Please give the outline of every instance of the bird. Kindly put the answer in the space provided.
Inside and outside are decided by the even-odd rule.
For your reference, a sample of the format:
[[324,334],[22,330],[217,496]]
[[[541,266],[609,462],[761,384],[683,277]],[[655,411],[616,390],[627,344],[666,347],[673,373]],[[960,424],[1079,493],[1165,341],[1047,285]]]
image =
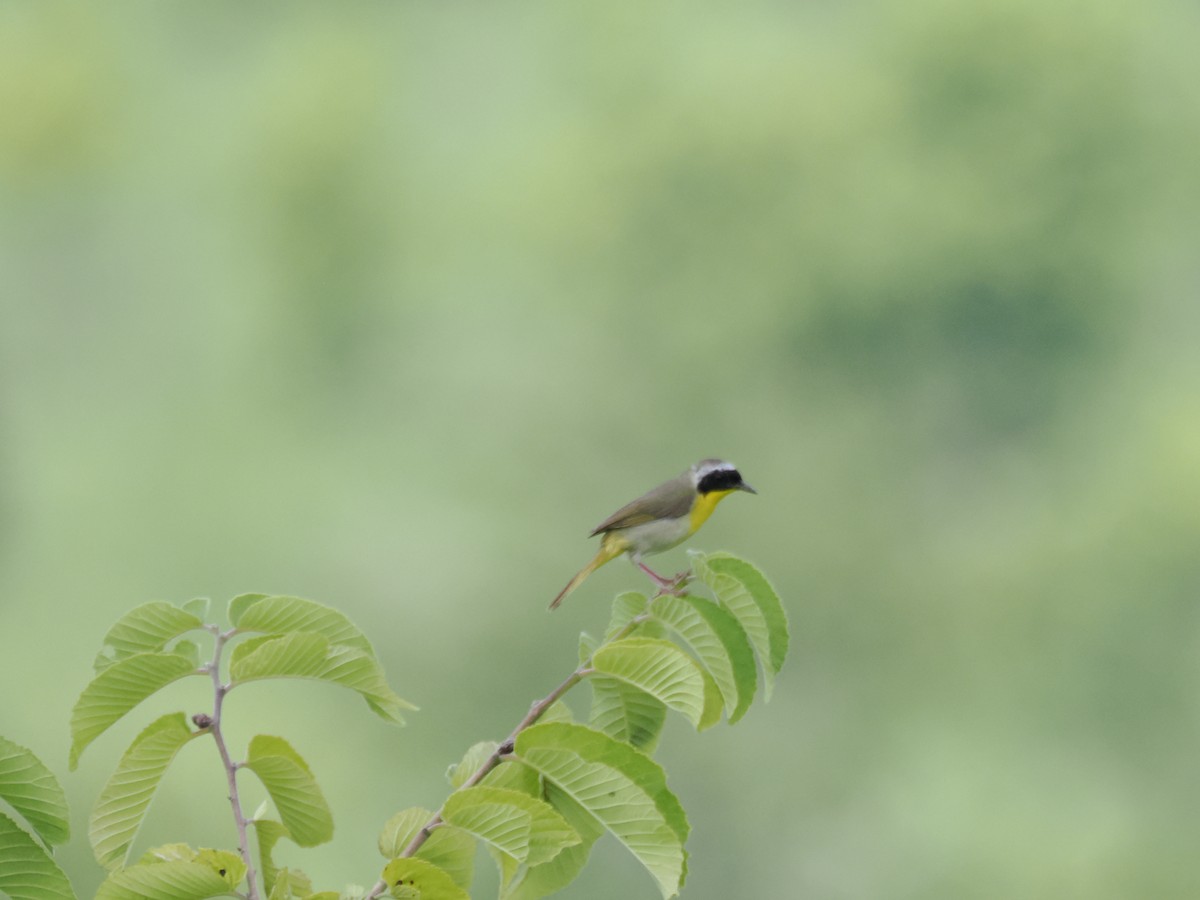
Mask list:
[[602,535],[599,551],[567,584],[549,606],[552,611],[595,570],[624,553],[665,591],[677,588],[682,578],[667,579],[659,575],[643,562],[644,556],[665,551],[678,545],[695,533],[709,517],[719,502],[735,491],[758,493],[743,478],[734,464],[721,459],[709,458],[697,462],[678,476],[659,485],[618,510],[593,529],[590,536]]

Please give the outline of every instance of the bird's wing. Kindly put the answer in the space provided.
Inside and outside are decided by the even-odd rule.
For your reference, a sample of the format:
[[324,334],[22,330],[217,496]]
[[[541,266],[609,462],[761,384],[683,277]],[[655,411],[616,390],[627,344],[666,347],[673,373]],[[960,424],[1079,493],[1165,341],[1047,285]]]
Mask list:
[[615,512],[591,532],[592,536],[602,533],[643,524],[662,518],[675,519],[687,515],[693,503],[695,492],[691,485],[682,479],[677,478],[662,484]]

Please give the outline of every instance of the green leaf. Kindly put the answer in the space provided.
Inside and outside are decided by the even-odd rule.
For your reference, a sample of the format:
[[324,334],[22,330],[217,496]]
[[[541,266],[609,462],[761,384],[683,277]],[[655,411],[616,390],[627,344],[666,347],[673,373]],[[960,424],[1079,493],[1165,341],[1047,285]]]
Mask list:
[[194,616],[202,621],[207,621],[210,610],[211,602],[209,597],[199,597],[186,601],[181,604],[181,608],[186,612]]
[[441,825],[434,830],[418,850],[414,857],[427,861],[446,872],[457,885],[465,890],[469,890],[472,882],[476,842],[470,834],[453,826]]
[[76,900],[76,896],[65,874],[42,846],[5,814],[0,813],[0,892],[13,900]]
[[333,834],[332,814],[308,766],[296,751],[283,738],[258,734],[250,741],[249,752],[244,767],[256,773],[267,790],[291,839],[300,847],[312,847],[330,840]]
[[497,767],[491,770],[480,783],[489,786],[517,790],[532,796],[541,796],[542,791],[541,778],[535,770],[508,756]]
[[704,678],[698,663],[670,641],[646,638],[626,638],[603,646],[592,656],[592,666],[596,672],[606,675],[639,689],[665,705],[684,714],[699,729],[705,708],[705,687]]
[[723,696],[716,682],[710,673],[701,667],[701,673],[704,680],[704,707],[697,730],[704,731],[720,722],[724,706]]
[[120,660],[102,670],[85,688],[74,707],[71,719],[72,746],[69,757],[69,767],[72,771],[77,767],[79,756],[89,744],[109,727],[142,701],[163,687],[185,676],[199,673],[188,658],[174,653],[137,653]]
[[774,589],[758,569],[746,561],[724,553],[715,553],[697,558],[699,574],[721,603],[738,619],[756,650],[763,666],[765,698],[769,699],[773,688],[774,676],[778,674],[787,655],[789,636],[786,613]]
[[271,894],[280,871],[273,858],[274,847],[283,837],[290,837],[288,830],[282,823],[272,820],[259,818],[257,814],[251,824],[255,827],[259,853],[259,869],[266,891]]
[[647,597],[640,592],[631,591],[621,593],[614,598],[610,621],[605,634],[605,639],[610,640],[630,623],[636,617],[646,612],[648,603]]
[[682,885],[686,872],[686,852],[683,846],[689,830],[685,815],[675,796],[667,789],[663,770],[645,754],[600,732],[582,726],[554,723],[529,727],[517,737],[516,752],[521,761],[538,771],[547,782],[584,810],[625,845],[652,875],[665,898],[674,896]]
[[316,679],[347,687],[359,693],[373,710],[382,717],[397,724],[403,724],[402,711],[417,708],[395,694],[387,683],[381,668],[373,657],[354,648],[340,645],[331,645],[325,636],[314,633],[292,633],[253,638],[237,645],[231,654],[230,673],[234,684],[273,677],[292,677]]
[[366,636],[340,611],[307,599],[287,596],[262,597],[241,611],[236,626],[239,631],[253,631],[279,634],[300,632],[322,634],[331,644],[352,647],[374,658],[374,650]]
[[179,750],[196,735],[188,727],[184,713],[172,713],[158,719],[139,734],[125,753],[98,798],[89,822],[89,837],[97,862],[110,870],[124,864],[129,850],[163,775]]
[[484,764],[492,755],[499,745],[494,741],[484,741],[472,745],[457,764],[452,764],[448,769],[446,775],[452,787],[456,789],[462,787]]
[[442,812],[443,819],[519,861],[536,864],[548,861],[564,848],[581,842],[579,837],[558,812],[543,801],[518,791],[484,786],[477,786],[457,791],[448,798]]
[[[268,900],[290,900],[294,897],[310,899],[315,896],[312,892],[312,881],[303,871],[284,868],[279,870],[268,888]],[[324,895],[330,896],[336,900],[338,896],[336,892],[328,892]]]
[[104,639],[102,650],[95,660],[94,667],[97,673],[116,662],[136,654],[162,651],[168,642],[191,630],[204,627],[204,622],[194,614],[162,601],[156,601],[141,605],[128,612],[110,628]]
[[167,862],[193,862],[199,852],[187,844],[180,842],[175,842],[154,847],[146,850],[135,865],[149,865]]
[[552,783],[548,783],[546,792],[548,801],[563,817],[580,838],[580,843],[566,848],[546,862],[521,868],[518,878],[507,877],[503,858],[500,859],[502,881],[501,900],[535,900],[558,891],[572,882],[586,865],[592,846],[605,830],[594,817],[571,799]]
[[618,679],[598,676],[594,676],[589,679],[593,698],[589,722],[591,727],[648,752],[653,752],[665,723],[667,709],[666,705],[645,692]]
[[419,858],[399,858],[391,861],[385,866],[382,877],[388,886],[392,896],[398,898],[419,898],[419,900],[470,900],[468,893],[456,884],[449,874],[427,861]]
[[246,864],[237,853],[231,851],[202,848],[197,853],[194,861],[207,866],[226,881],[230,888],[236,888],[245,878],[247,871]]
[[378,847],[381,854],[386,860],[402,856],[416,834],[420,829],[434,818],[433,811],[420,807],[411,807],[395,814],[386,822],[378,839]]
[[191,641],[185,640],[178,640],[170,648],[170,652],[185,658],[196,668],[200,667],[199,649],[198,645]]
[[46,844],[51,846],[63,843],[69,838],[69,812],[64,792],[53,774],[30,750],[0,736],[0,798],[8,802],[29,824]]
[[[456,884],[468,889],[471,882],[475,849],[474,838],[460,829],[443,825],[435,828],[417,851],[416,856],[429,862],[448,873]],[[378,845],[381,854],[388,859],[401,857],[417,833],[435,817],[433,811],[420,807],[412,807],[397,813],[388,820],[379,836]]]
[[750,707],[757,687],[757,666],[750,642],[738,620],[728,609],[704,598],[688,595],[677,597],[665,595],[656,598],[651,605],[651,613],[687,643],[717,683],[724,701],[724,708],[731,724],[739,720]]
[[227,881],[208,865],[198,862],[176,860],[153,864],[133,866],[113,872],[99,887],[95,900],[205,900],[205,898],[229,896],[235,893]]
[[565,722],[570,723],[574,721],[574,717],[572,711],[562,699],[556,701],[547,708],[538,721],[541,722]]
[[268,596],[262,593],[244,593],[233,598],[228,605],[227,616],[231,625],[236,628],[241,618],[248,609],[256,603]]

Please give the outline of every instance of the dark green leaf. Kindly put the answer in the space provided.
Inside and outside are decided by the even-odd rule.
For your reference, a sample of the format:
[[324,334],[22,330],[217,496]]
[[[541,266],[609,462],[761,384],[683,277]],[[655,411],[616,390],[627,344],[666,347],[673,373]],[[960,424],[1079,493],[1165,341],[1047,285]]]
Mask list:
[[774,589],[758,569],[746,561],[724,553],[715,553],[699,558],[697,568],[702,578],[722,604],[738,619],[756,650],[763,665],[765,697],[769,699],[773,687],[774,677],[780,670],[787,655],[789,639],[786,613]]

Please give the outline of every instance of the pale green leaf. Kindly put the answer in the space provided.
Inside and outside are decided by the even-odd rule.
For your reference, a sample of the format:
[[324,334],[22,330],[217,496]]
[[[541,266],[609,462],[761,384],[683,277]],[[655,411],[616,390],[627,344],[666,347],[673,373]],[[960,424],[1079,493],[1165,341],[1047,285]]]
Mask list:
[[739,621],[759,656],[764,671],[764,693],[768,700],[771,694],[775,676],[780,671],[788,651],[789,635],[786,613],[774,589],[758,569],[746,561],[724,553],[714,553],[698,558],[697,570],[714,595]]
[[177,860],[147,865],[138,865],[115,871],[100,885],[95,900],[202,900],[206,898],[232,896],[236,893],[226,880],[205,863]]
[[307,764],[283,738],[265,735],[259,735],[252,738],[244,767],[256,773],[267,790],[292,841],[302,847],[312,847],[330,840],[333,834],[332,814]]
[[142,701],[163,687],[183,677],[197,673],[195,666],[185,657],[171,653],[138,653],[116,662],[104,669],[87,685],[74,706],[71,719],[72,744],[69,759],[69,768],[75,770],[80,754],[95,738]]
[[69,814],[65,795],[55,776],[30,750],[0,736],[0,798],[6,801],[23,817],[46,844],[51,846],[63,843],[69,838]]
[[364,697],[370,707],[382,717],[397,724],[403,724],[402,711],[417,708],[395,694],[389,686],[377,661],[371,656],[351,647],[331,644],[325,636],[314,633],[293,633],[282,635],[270,635],[251,639],[237,645],[231,654],[230,673],[234,684],[267,678],[290,677],[317,679],[350,688]]
[[[468,889],[472,878],[475,841],[467,832],[454,827],[440,825],[432,830],[429,836],[417,851],[416,856],[429,862],[448,873],[456,884]],[[420,807],[413,807],[397,813],[388,820],[379,837],[378,844],[380,852],[385,858],[392,859],[402,856],[417,833],[435,817],[433,811]]]
[[95,671],[99,672],[116,662],[136,654],[159,652],[173,639],[191,630],[204,627],[204,621],[192,613],[164,601],[155,601],[138,606],[124,615],[110,629],[104,639],[102,648],[94,663]]
[[565,722],[569,723],[574,721],[574,717],[572,712],[565,702],[560,699],[555,701],[551,706],[546,709],[538,721],[541,722]]
[[207,866],[226,881],[229,886],[235,888],[244,880],[247,872],[247,866],[238,853],[232,851],[203,848],[197,852],[194,862]]
[[669,641],[647,638],[627,638],[603,646],[593,655],[592,666],[596,672],[613,678],[639,689],[665,705],[684,714],[694,726],[699,727],[705,708],[705,687],[703,675],[697,663],[677,646]]
[[168,862],[191,862],[195,860],[198,851],[186,843],[176,842],[154,847],[146,850],[138,860],[136,865],[150,865]]
[[578,659],[581,664],[586,664],[590,659],[592,655],[600,644],[600,641],[593,637],[588,632],[584,631],[580,633],[577,654]]
[[580,839],[580,843],[566,848],[547,861],[521,868],[515,877],[504,877],[506,869],[502,867],[502,888],[500,894],[502,900],[535,900],[556,892],[572,882],[586,865],[592,846],[605,830],[593,816],[576,803],[552,782],[546,784],[547,800],[563,817]]
[[211,605],[210,598],[206,597],[199,597],[186,601],[181,604],[181,608],[186,612],[194,616],[202,621],[207,621]]
[[723,699],[725,710],[731,725],[743,716],[752,703],[757,684],[757,666],[750,642],[737,618],[727,609],[704,598],[688,595],[677,597],[665,595],[656,598],[651,605],[651,613],[687,643],[717,683]]
[[484,786],[477,786],[457,791],[448,798],[442,812],[445,821],[462,829],[520,862],[535,864],[547,861],[566,847],[579,843],[579,837],[556,811],[543,801],[518,791]]
[[465,890],[469,890],[473,879],[474,859],[476,852],[476,842],[470,834],[453,826],[439,825],[416,852],[415,857],[429,862],[448,874],[457,885]]
[[255,828],[259,853],[259,870],[268,894],[272,893],[276,879],[280,871],[273,858],[274,849],[279,840],[290,836],[286,827],[281,822],[260,818],[261,812],[255,816],[251,824]]
[[665,898],[677,894],[686,873],[686,852],[683,847],[688,831],[687,819],[675,796],[667,789],[663,769],[643,753],[600,732],[582,726],[554,723],[527,728],[517,739],[516,752],[521,761],[541,773],[549,791],[551,785],[593,817],[630,850],[654,878]]
[[394,898],[418,898],[422,900],[470,900],[469,894],[461,887],[456,884],[449,874],[424,859],[414,858],[399,858],[391,861],[385,866],[382,877]]
[[196,668],[200,668],[201,662],[199,656],[200,652],[199,647],[196,643],[188,640],[178,640],[169,648],[170,652],[185,658]]
[[540,796],[542,790],[540,777],[537,772],[509,756],[500,762],[498,766],[490,771],[480,784],[520,791],[531,796]]
[[[315,896],[323,896],[313,894],[311,880],[303,871],[284,868],[276,873],[268,888],[268,900],[293,900],[293,898],[304,898],[308,900]],[[326,894],[336,899],[338,895],[333,891]]]
[[302,598],[287,596],[269,596],[261,598],[242,611],[236,624],[239,631],[263,632],[273,634],[300,632],[321,634],[332,644],[352,647],[374,658],[374,650],[368,639],[346,616],[336,609]]
[[65,874],[42,846],[7,815],[0,813],[0,892],[13,900],[76,900],[76,896]]
[[666,705],[640,689],[618,679],[600,676],[593,676],[588,679],[592,692],[592,704],[589,720],[590,726],[619,740],[627,742],[647,752],[653,752],[666,720]]
[[184,713],[172,713],[158,719],[139,734],[125,753],[98,798],[89,820],[89,837],[96,860],[106,868],[111,869],[124,864],[131,845],[164,773],[178,752],[195,734],[188,728]]
[[610,621],[605,634],[605,640],[612,639],[632,622],[636,617],[645,613],[647,609],[648,601],[647,597],[640,592],[630,591],[621,593],[614,598]]
[[269,595],[261,593],[244,593],[233,598],[228,605],[227,616],[231,625],[237,627],[242,616],[250,607]]
[[149,866],[182,863],[195,863],[205,866],[225,881],[230,888],[236,888],[246,876],[247,868],[239,854],[232,851],[207,848],[195,849],[184,843],[173,843],[152,848],[144,853],[136,865],[141,866]]
[[421,807],[412,807],[394,814],[385,824],[378,839],[378,847],[381,854],[386,860],[402,856],[417,832],[434,818],[433,811]]
[[475,744],[470,747],[459,762],[450,766],[447,771],[446,776],[452,787],[456,789],[461,787],[483,766],[496,750],[499,745],[494,741],[483,741]]

